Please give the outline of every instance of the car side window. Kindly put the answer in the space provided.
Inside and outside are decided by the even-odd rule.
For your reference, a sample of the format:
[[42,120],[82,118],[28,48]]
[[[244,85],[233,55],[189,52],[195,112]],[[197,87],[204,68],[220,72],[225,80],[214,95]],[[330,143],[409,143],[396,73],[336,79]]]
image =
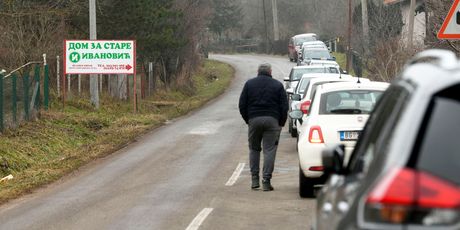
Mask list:
[[348,167],[348,171],[351,173],[366,173],[372,161],[375,157],[377,152],[382,151],[382,148],[387,147],[388,143],[402,111],[409,97],[409,91],[405,88],[401,86],[391,86],[383,95],[377,104],[368,121],[359,140],[351,157]]
[[460,155],[458,149],[458,133],[460,129],[460,96],[458,93],[460,89],[460,85],[456,85],[437,94],[433,98],[425,115],[424,123],[421,127],[414,149],[412,161],[412,166],[458,185],[460,185],[460,178],[459,174],[460,162]]
[[293,74],[294,70],[292,69],[289,76],[289,80],[292,81],[293,81]]

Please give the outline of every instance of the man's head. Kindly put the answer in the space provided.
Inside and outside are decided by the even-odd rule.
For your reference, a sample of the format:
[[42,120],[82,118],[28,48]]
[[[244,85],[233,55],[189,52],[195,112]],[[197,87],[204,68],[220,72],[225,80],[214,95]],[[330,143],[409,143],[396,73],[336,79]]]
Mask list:
[[259,65],[258,69],[258,73],[259,75],[264,74],[262,75],[267,75],[271,76],[272,71],[271,66],[269,63],[263,63]]

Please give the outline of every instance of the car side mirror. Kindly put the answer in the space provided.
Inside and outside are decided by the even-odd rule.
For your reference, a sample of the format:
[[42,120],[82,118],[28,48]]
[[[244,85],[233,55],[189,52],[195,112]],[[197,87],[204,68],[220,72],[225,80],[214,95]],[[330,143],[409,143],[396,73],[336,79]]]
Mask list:
[[302,111],[298,110],[295,110],[291,112],[290,111],[289,116],[293,119],[300,119],[304,116],[303,115]]
[[301,99],[301,95],[299,94],[293,94],[291,97],[292,100],[295,101],[300,101]]
[[290,81],[290,78],[288,77],[286,77],[282,80],[286,81]]
[[345,166],[343,165],[344,161],[345,153],[345,145],[341,144],[324,149],[322,152],[322,160],[325,174],[333,174],[344,175],[345,171]]
[[286,92],[289,96],[290,95],[294,94],[294,89],[292,88],[288,88],[287,90],[286,88]]

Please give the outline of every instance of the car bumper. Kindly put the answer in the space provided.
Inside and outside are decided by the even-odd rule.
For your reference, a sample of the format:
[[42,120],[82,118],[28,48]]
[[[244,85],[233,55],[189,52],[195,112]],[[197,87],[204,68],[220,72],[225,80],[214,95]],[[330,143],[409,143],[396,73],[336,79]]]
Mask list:
[[298,153],[300,165],[302,171],[305,176],[309,178],[317,178],[321,177],[324,173],[321,171],[314,171],[308,170],[312,167],[317,166],[322,166],[322,150],[327,146],[324,144],[312,144],[308,142],[299,142],[298,145]]

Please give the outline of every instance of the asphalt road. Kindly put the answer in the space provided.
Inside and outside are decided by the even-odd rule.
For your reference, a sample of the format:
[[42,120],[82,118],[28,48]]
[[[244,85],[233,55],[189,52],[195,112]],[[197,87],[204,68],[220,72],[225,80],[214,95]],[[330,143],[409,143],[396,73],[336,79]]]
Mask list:
[[[112,155],[89,165],[80,170],[73,175],[23,198],[11,202],[0,207],[0,229],[256,229],[308,229],[315,212],[315,201],[310,199],[301,199],[298,195],[298,162],[295,147],[295,140],[288,135],[286,126],[281,136],[272,183],[275,188],[273,192],[251,191],[250,186],[250,174],[248,165],[247,128],[238,112],[238,98],[245,80],[256,75],[258,63],[267,62],[272,64],[274,77],[281,81],[294,64],[281,57],[245,55],[212,55],[211,58],[229,63],[236,69],[236,78],[225,94],[214,100],[203,108],[187,116],[168,123],[163,126],[140,138],[134,143]],[[230,180],[233,174],[238,175],[238,167],[242,170],[240,175]]]

